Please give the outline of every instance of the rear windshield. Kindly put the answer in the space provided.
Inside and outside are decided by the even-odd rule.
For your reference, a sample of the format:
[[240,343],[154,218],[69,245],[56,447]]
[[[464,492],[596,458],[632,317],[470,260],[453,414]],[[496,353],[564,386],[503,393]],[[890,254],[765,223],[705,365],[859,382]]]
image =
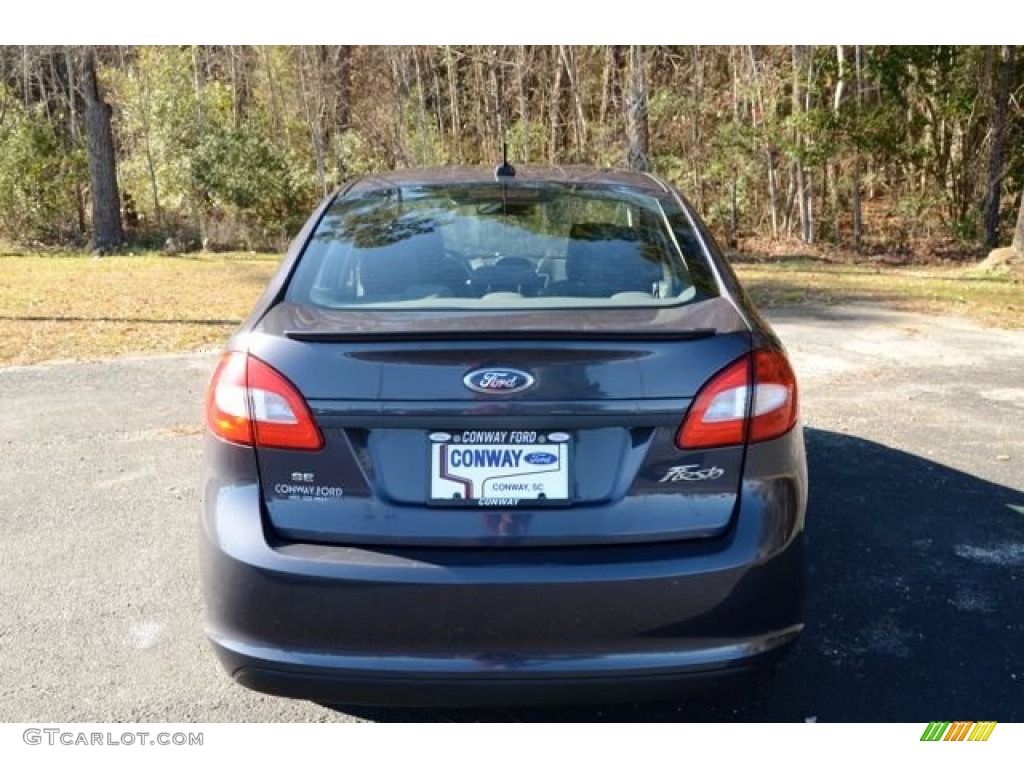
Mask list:
[[352,197],[339,197],[326,212],[301,257],[288,292],[288,301],[328,308],[470,308],[550,308],[584,306],[655,306],[695,302],[718,294],[708,271],[698,236],[680,209],[666,210],[667,202],[623,189],[491,184],[470,186],[387,189]]

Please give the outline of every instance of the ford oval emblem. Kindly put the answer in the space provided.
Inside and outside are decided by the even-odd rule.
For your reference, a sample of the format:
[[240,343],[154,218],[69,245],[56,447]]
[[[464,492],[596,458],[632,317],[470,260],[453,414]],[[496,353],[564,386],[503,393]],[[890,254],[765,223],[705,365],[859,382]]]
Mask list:
[[554,464],[557,460],[557,456],[553,454],[545,452],[532,452],[527,454],[523,457],[526,462],[533,465],[547,465]]
[[535,382],[534,376],[520,370],[508,368],[484,368],[471,371],[462,379],[466,387],[478,393],[491,394],[510,394],[520,392],[532,386]]

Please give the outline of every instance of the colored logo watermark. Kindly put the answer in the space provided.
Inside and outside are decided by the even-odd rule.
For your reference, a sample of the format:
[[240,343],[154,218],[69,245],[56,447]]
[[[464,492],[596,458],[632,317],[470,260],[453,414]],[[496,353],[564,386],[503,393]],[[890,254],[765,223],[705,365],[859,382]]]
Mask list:
[[996,725],[997,721],[982,721],[978,722],[960,721],[934,721],[929,723],[921,737],[920,741],[987,741]]

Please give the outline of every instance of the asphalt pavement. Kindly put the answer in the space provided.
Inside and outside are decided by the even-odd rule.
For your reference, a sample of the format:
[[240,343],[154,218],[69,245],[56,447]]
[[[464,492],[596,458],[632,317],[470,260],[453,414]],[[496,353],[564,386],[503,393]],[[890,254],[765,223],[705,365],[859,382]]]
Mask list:
[[204,638],[196,556],[196,523],[203,391],[216,355],[200,354],[0,368],[0,721],[159,722],[398,720],[839,721],[1024,720],[1024,332],[981,328],[964,321],[846,305],[769,316],[791,353],[800,382],[810,468],[808,627],[784,668],[750,686],[668,703],[629,706],[469,711],[340,709],[260,695],[237,686],[221,671]]

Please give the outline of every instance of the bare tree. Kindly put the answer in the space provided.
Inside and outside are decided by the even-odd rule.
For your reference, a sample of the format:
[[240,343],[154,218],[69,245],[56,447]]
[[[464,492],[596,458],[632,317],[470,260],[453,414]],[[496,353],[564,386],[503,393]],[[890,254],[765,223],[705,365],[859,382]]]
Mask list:
[[613,92],[616,84],[618,68],[616,58],[616,46],[604,46],[604,57],[602,75],[601,100],[598,115],[598,125],[604,125],[610,104],[614,98]]
[[1020,194],[1021,199],[1021,203],[1016,225],[1012,246],[1018,253],[1024,256],[1024,192]]
[[[798,123],[793,130],[793,141],[795,148],[795,155],[792,168],[792,175],[801,224],[801,235],[804,243],[813,244],[815,239],[813,196],[811,185],[802,155],[805,145],[805,136]],[[808,100],[813,69],[813,53],[801,46],[793,45],[792,50],[792,109],[794,115],[802,115],[808,111],[808,105],[805,101],[805,95]],[[808,78],[808,86],[806,95],[801,88],[801,72],[805,61],[807,62]]]
[[349,130],[351,115],[351,107],[352,95],[351,90],[352,46],[348,45],[337,46],[333,60],[333,65],[337,83],[337,91],[335,113],[335,125],[337,131],[342,132]]
[[[753,92],[755,101],[750,111],[752,127],[755,132],[759,131],[758,120],[759,114],[762,125],[767,119],[766,103],[764,93],[762,66],[757,58],[754,46],[747,46],[751,69],[751,78],[754,88]],[[777,239],[779,235],[778,210],[778,186],[776,164],[776,155],[777,151],[772,141],[767,141],[765,149],[765,154],[772,238]],[[738,113],[735,118],[738,123]]]
[[[859,145],[854,148],[854,155],[851,184],[852,188],[852,208],[853,246],[855,251],[860,251],[863,234],[862,199],[861,187],[862,161]],[[854,46],[855,76],[855,97],[854,106],[858,129],[860,122],[863,103],[862,75],[863,59],[861,46]]]
[[124,242],[116,168],[116,161],[111,124],[111,108],[103,99],[96,77],[95,50],[89,46],[82,54],[82,88],[85,101],[85,123],[88,136],[88,159],[92,205],[93,241],[97,251],[106,252],[119,248]]
[[[69,141],[72,148],[77,146],[79,140],[77,106],[78,97],[76,87],[73,51],[70,47],[64,46],[63,51],[65,68],[67,73]],[[74,184],[74,196],[76,216],[77,234],[82,234],[86,231],[84,196],[81,181],[76,177]]]
[[643,46],[629,46],[629,88],[627,100],[627,162],[630,169],[641,171],[649,171],[652,167],[649,148],[648,100],[644,63],[644,55]]
[[1009,100],[1011,76],[1014,65],[1014,46],[1005,45],[1000,47],[1000,57],[994,98],[992,124],[992,140],[989,157],[987,190],[985,208],[985,245],[991,248],[998,246],[998,236],[999,214],[1004,166],[1005,128]]
[[573,104],[573,129],[575,149],[575,160],[579,162],[583,161],[586,151],[587,139],[587,128],[577,66],[576,46],[559,46],[559,54],[567,75]]
[[458,163],[462,161],[461,143],[462,143],[459,94],[457,68],[457,62],[451,46],[444,46],[444,57],[448,83],[449,110],[451,126],[451,157],[453,162]]
[[564,65],[557,53],[557,49],[551,48],[552,84],[549,99],[549,120],[550,138],[548,148],[548,161],[551,165],[557,162],[561,144],[562,126],[560,112],[563,88],[563,79]]
[[526,74],[529,68],[528,52],[526,46],[518,45],[517,52],[515,70],[518,97],[522,144],[520,158],[525,163],[530,162],[530,147],[529,102],[526,81]]

